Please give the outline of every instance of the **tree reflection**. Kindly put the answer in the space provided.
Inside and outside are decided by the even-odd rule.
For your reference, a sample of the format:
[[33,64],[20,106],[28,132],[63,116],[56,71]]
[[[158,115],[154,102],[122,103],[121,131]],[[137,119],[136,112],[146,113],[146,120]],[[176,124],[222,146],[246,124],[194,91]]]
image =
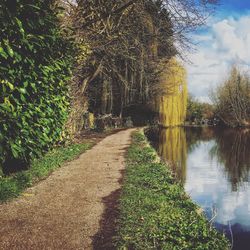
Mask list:
[[249,182],[250,158],[250,129],[238,129],[202,127],[187,127],[185,128],[177,127],[175,128],[162,129],[159,133],[159,140],[158,151],[163,160],[171,164],[171,166],[178,179],[184,183],[186,178],[187,155],[193,152],[202,142],[206,141],[215,140],[215,144],[212,148],[209,153],[211,157],[223,165],[224,165],[227,176],[232,186],[232,191],[237,191],[238,187],[245,182]]
[[215,134],[216,144],[209,153],[213,157],[217,157],[219,162],[224,164],[227,174],[229,179],[231,183],[233,191],[237,191],[239,185],[240,185],[244,182],[249,182],[250,156],[250,129],[215,129]]
[[214,129],[211,127],[185,127],[185,129],[187,141],[188,152],[191,153],[194,149],[198,147],[202,141],[209,141],[214,138]]
[[159,154],[162,158],[164,160],[168,163],[169,163],[173,171],[181,182],[184,183],[186,178],[186,164],[187,154],[186,135],[184,129],[184,128],[175,127],[177,128],[173,128],[163,129],[160,131],[159,142]]
[[192,152],[195,148],[199,146],[201,139],[200,139],[202,135],[202,127],[185,127],[185,131],[187,143],[187,149],[188,153]]

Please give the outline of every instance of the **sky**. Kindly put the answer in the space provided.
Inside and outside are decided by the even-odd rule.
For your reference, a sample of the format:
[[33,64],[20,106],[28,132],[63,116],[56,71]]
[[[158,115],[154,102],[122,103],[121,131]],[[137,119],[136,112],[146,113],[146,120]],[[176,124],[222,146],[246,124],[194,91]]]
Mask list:
[[206,26],[192,34],[191,35],[194,43],[196,44],[195,51],[189,53],[188,57],[191,63],[186,62],[186,68],[187,68],[189,92],[199,100],[210,103],[209,94],[213,88],[214,89],[225,80],[232,65],[238,65],[245,71],[250,71],[250,0],[221,0],[214,15],[209,18]]

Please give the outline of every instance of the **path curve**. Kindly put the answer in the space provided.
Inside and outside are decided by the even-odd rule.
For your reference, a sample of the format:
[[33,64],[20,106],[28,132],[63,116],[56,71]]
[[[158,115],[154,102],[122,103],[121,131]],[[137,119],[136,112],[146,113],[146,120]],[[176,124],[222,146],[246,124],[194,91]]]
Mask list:
[[120,180],[125,167],[124,160],[124,155],[130,143],[131,133],[134,129],[128,129],[109,136],[104,139],[88,151],[83,154],[77,159],[66,164],[51,175],[45,180],[33,187],[26,190],[22,196],[10,202],[0,205],[0,249],[22,250],[23,249],[68,249],[89,249],[98,248],[94,242],[102,224],[102,217],[105,212],[106,206],[104,201],[117,192],[120,188]]

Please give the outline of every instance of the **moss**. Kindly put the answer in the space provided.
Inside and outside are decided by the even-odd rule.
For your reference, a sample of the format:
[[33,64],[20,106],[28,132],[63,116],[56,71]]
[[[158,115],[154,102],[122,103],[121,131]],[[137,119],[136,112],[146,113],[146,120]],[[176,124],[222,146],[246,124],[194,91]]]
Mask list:
[[117,234],[115,238],[115,244],[117,249],[164,249],[168,250],[181,249],[197,249],[204,250],[208,249],[219,250],[229,249],[229,243],[226,238],[212,227],[206,219],[204,215],[197,212],[199,208],[186,194],[182,185],[177,183],[168,167],[165,164],[156,162],[156,156],[154,151],[146,142],[145,136],[138,132],[133,135],[133,141],[128,151],[127,160],[127,170],[122,191],[120,202],[120,214],[118,222]]

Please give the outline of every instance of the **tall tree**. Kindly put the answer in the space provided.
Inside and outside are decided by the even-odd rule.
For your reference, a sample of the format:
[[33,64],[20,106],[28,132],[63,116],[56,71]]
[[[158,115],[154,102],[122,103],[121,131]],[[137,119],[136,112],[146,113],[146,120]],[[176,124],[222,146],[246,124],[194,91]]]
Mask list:
[[[75,85],[76,93],[81,94],[88,98],[89,110],[97,114],[101,114],[110,113],[122,116],[124,108],[135,104],[147,104],[155,94],[155,87],[159,82],[161,75],[168,60],[177,55],[183,55],[182,51],[190,46],[190,42],[187,37],[187,33],[205,23],[207,15],[207,9],[211,9],[215,1],[177,0],[165,1],[167,0],[111,0],[107,1],[103,0],[78,0],[73,6],[73,10],[67,23],[71,23],[71,27],[74,31],[75,37],[83,46],[88,48],[87,56],[85,61],[80,63],[78,67],[79,76]],[[80,116],[81,112],[76,112]]]

